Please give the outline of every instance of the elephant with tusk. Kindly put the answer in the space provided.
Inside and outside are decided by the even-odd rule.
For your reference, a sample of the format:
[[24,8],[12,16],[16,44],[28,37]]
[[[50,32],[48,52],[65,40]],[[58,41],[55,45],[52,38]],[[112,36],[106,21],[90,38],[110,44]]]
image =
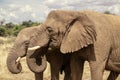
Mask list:
[[48,51],[48,45],[50,40],[48,32],[45,27],[45,26],[41,24],[41,25],[33,27],[26,28],[20,31],[10,52],[8,55],[7,60],[7,66],[9,71],[15,74],[20,73],[22,69],[20,62],[21,58],[26,56],[27,62],[27,64],[29,68],[33,73],[34,71],[35,76],[35,80],[43,80],[43,73],[47,66],[47,60],[50,64],[51,68],[51,79],[53,80],[57,80],[55,79],[59,80],[59,73],[62,69],[65,73],[65,75],[64,80],[69,80],[70,76],[70,72],[69,59],[70,56],[66,56],[59,52],[61,51],[57,50],[53,51]]
[[[120,65],[114,63],[119,63],[120,61],[119,56],[120,58],[120,16],[110,15],[100,13],[92,11],[70,11],[58,10],[54,10],[49,13],[44,23],[43,24],[46,32],[47,29],[48,33],[49,39],[50,40],[48,44],[48,53],[50,48],[52,52],[53,51],[60,51],[55,54],[56,55],[58,55],[59,52],[64,54],[65,55],[67,54],[71,56],[70,58],[71,78],[73,80],[82,80],[83,71],[84,67],[84,62],[87,61],[89,62],[90,69],[91,75],[91,80],[103,80],[103,74],[104,70],[108,70],[111,71],[109,76],[107,80],[115,80],[118,76],[120,72]],[[26,59],[32,59],[32,58],[28,56],[34,55],[34,52],[29,55],[26,55],[29,57]],[[32,68],[34,72],[36,70]]]

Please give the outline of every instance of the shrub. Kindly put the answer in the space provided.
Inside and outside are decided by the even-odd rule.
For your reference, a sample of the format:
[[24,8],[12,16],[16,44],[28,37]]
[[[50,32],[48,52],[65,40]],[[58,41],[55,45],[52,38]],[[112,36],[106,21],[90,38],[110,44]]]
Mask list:
[[6,31],[4,27],[0,27],[0,36],[5,36],[6,35]]
[[1,24],[0,27],[0,36],[9,36],[14,35],[12,36],[17,36],[17,35],[21,29],[28,27],[36,26],[40,24],[39,22],[34,22],[30,20],[28,21],[24,21],[20,24],[15,24],[11,22],[5,24]]
[[18,25],[14,27],[12,33],[12,35],[17,36],[17,35],[20,31],[22,29],[26,27],[24,26],[18,26]]

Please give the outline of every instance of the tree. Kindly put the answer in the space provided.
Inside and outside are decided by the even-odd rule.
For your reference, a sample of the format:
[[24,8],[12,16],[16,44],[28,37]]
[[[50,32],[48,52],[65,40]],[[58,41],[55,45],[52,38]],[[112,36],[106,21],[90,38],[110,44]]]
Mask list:
[[105,11],[104,14],[108,14],[117,15],[108,11]]
[[108,11],[103,12],[106,14],[112,14]]
[[12,31],[12,35],[14,36],[18,36],[17,35],[20,31],[21,29],[25,28],[25,26],[17,25],[15,26],[14,27]]
[[5,28],[1,27],[0,28],[0,36],[5,36],[6,34]]
[[30,19],[29,21],[24,21],[22,22],[22,26],[28,27],[32,26],[33,23]]
[[6,23],[5,27],[8,28],[13,28],[14,26],[15,25],[11,22],[7,23]]
[[4,23],[4,21],[1,22],[0,20],[0,25],[1,23],[0,27],[0,36],[9,36],[14,35],[12,36],[17,36],[17,35],[21,29],[28,27],[36,26],[40,24],[39,22],[34,22],[30,20],[26,21],[24,21],[20,24],[15,24],[11,22],[7,23]]

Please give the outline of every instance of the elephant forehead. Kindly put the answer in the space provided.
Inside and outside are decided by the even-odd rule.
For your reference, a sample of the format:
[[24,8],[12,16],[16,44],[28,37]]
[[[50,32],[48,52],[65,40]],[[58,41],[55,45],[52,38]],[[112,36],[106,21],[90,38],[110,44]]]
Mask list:
[[[33,30],[25,29],[27,30],[22,30],[18,35],[16,39],[17,42],[22,43],[22,42],[30,40],[31,37],[35,35],[34,34]],[[32,33],[32,34],[31,35],[31,33]]]
[[54,22],[58,23],[56,22],[61,22],[63,25],[63,23],[67,23],[71,20],[77,16],[78,16],[78,12],[66,11],[51,11],[48,15],[47,20],[46,18],[46,23]]
[[47,19],[54,18],[56,20],[57,20],[64,21],[62,20],[66,21],[71,19],[76,16],[78,16],[79,13],[74,11],[70,11],[58,10],[54,10],[56,11],[51,11],[48,15]]
[[22,36],[17,36],[16,40],[15,41],[19,43],[22,43],[29,40],[31,38],[25,35],[20,35]]
[[70,20],[70,19],[67,20],[63,18],[59,19],[53,18],[48,18],[50,19],[46,19],[45,23],[47,24],[45,25],[56,26],[63,26],[67,24]]
[[26,41],[24,40],[29,40],[30,38],[33,34],[29,33],[29,31],[27,31],[23,33],[19,33],[16,39],[17,40],[21,40]]
[[56,30],[61,29],[59,30],[64,29],[65,29],[67,24],[67,23],[60,21],[58,21],[54,19],[48,19],[50,20],[46,20],[45,24],[49,27],[52,27],[54,29],[58,29]]

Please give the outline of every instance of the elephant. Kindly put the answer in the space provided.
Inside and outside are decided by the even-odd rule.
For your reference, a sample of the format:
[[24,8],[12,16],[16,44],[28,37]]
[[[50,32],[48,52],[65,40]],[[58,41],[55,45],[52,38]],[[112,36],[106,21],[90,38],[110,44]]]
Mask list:
[[[9,71],[15,74],[20,73],[22,69],[20,62],[20,60],[21,58],[26,56],[28,66],[30,70],[34,72],[35,76],[35,80],[43,80],[43,73],[47,66],[46,61],[46,60],[50,63],[51,69],[51,80],[57,80],[55,79],[59,80],[59,72],[65,71],[65,75],[64,80],[69,80],[70,76],[70,68],[69,61],[70,55],[65,55],[59,52],[61,51],[57,50],[51,51],[47,51],[48,49],[48,48],[47,44],[49,43],[49,39],[47,38],[49,38],[48,33],[44,32],[42,31],[44,31],[44,27],[41,26],[43,25],[37,25],[39,26],[25,28],[20,31],[9,54],[8,53],[7,62],[7,66]],[[37,45],[47,45],[39,49],[35,50],[32,50],[36,48],[28,48],[34,46]],[[36,64],[39,68],[34,71],[32,70],[36,68],[34,68]],[[34,63],[31,63],[31,61],[34,61]],[[35,53],[31,55],[30,55],[31,53]],[[30,60],[29,58],[30,56]]]
[[[59,49],[62,54],[71,54],[70,61],[71,79],[74,80],[82,80],[83,71],[84,67],[84,62],[86,61],[90,62],[89,63],[91,75],[91,80],[103,80],[103,76],[104,70],[109,70],[110,72],[110,74],[107,80],[115,80],[118,76],[120,72],[120,63],[119,65],[120,59],[119,60],[120,54],[120,16],[112,15],[105,14],[93,11],[72,11],[58,10],[54,10],[50,12],[47,17],[43,24],[44,29],[46,30],[42,31],[48,33],[49,39],[47,43],[44,43],[45,41],[42,43],[47,44],[48,48],[48,52],[50,48],[50,50],[57,50]],[[47,45],[40,45],[35,45],[28,48],[34,48],[39,49]],[[30,53],[30,55],[34,54],[35,53]],[[39,68],[40,67],[36,67],[35,69]],[[44,39],[45,37],[41,38]],[[30,56],[28,59],[30,58],[31,60]],[[35,71],[34,68],[33,71]]]

